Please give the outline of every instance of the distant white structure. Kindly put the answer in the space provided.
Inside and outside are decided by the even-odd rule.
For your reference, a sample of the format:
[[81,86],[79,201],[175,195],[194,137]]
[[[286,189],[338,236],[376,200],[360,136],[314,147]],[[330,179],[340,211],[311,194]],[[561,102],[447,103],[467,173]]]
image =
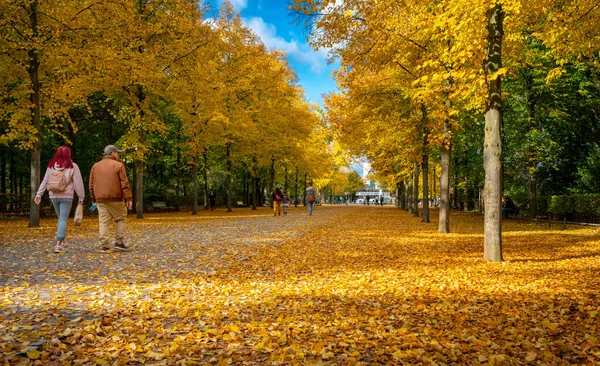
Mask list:
[[375,187],[375,183],[369,180],[368,177],[369,173],[371,173],[371,165],[365,157],[359,160],[354,162],[351,166],[350,170],[357,172],[364,182],[365,186],[373,188]]

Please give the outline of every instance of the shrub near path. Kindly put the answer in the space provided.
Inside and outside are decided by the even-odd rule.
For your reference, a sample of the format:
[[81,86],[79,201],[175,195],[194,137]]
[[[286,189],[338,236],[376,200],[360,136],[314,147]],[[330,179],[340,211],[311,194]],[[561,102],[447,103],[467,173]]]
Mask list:
[[[505,223],[504,245],[506,262],[499,264],[482,262],[482,216],[459,214],[452,216],[454,234],[438,235],[435,224],[424,224],[407,213],[390,207],[323,207],[312,218],[299,208],[285,218],[273,218],[265,208],[257,213],[246,211],[204,213],[196,218],[183,214],[155,215],[144,221],[131,220],[132,235],[141,245],[132,252],[103,255],[92,251],[95,226],[89,222],[76,233],[74,248],[60,257],[43,252],[53,222],[43,225],[47,233],[37,235],[14,223],[0,223],[2,241],[12,239],[1,247],[0,350],[8,364],[35,362],[46,364],[294,364],[588,364],[600,363],[598,303],[600,242],[597,230],[576,228],[565,231],[511,221]],[[9,226],[14,234],[4,234]]]

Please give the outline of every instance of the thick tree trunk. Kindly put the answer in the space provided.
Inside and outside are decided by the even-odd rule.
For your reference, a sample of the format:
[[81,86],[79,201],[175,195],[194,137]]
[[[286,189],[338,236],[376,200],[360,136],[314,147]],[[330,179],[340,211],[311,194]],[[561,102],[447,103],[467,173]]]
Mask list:
[[429,212],[429,203],[428,180],[428,168],[429,170],[428,161],[428,154],[424,153],[422,157],[422,169],[423,191],[423,199],[422,218],[422,222],[430,223]]
[[208,184],[207,171],[208,167],[207,162],[207,153],[203,151],[203,177],[204,185],[203,183],[204,190],[203,188],[204,194],[204,209],[207,210],[209,209],[208,202]]
[[502,49],[504,12],[500,3],[496,3],[494,7],[487,11],[488,47],[486,58],[484,62],[484,69],[487,81],[488,93],[485,118],[484,162],[485,176],[485,189],[484,200],[485,204],[484,223],[484,259],[491,261],[502,261],[501,197],[502,193],[502,143],[501,139],[502,127],[501,82],[501,77],[494,74],[502,67]]
[[414,165],[413,186],[413,208],[412,206],[413,211],[412,212],[414,217],[419,217],[418,205],[419,189],[419,179],[420,173],[419,168],[419,164],[415,163]]
[[401,192],[401,186],[400,188],[401,183],[399,182],[397,182],[396,185],[396,208],[400,208],[401,206],[400,202]]
[[[441,160],[440,194],[439,215],[439,220],[438,233],[450,233],[450,196],[449,192],[450,184],[450,169],[451,147],[450,141],[446,141],[440,150]],[[444,123],[446,129],[447,129],[448,121]]]
[[[40,184],[42,136],[41,129],[41,116],[40,95],[41,85],[39,79],[39,69],[40,63],[37,48],[33,48],[28,51],[28,73],[31,85],[31,89],[29,97],[30,101],[30,110],[32,121],[32,125],[35,131],[36,137],[31,153],[30,168],[30,214],[29,227],[39,227],[39,205],[35,204],[34,199]],[[37,9],[38,1],[34,0],[30,4],[29,18],[33,39],[37,39],[38,33],[38,26]]]
[[226,146],[226,162],[227,166],[226,177],[227,202],[227,212],[232,212],[232,164],[230,148],[229,142]]
[[144,183],[143,179],[144,169],[144,162],[141,160],[135,160],[135,170],[136,174],[135,178],[136,182],[135,191],[135,201],[136,215],[137,219],[144,219],[143,203],[143,199]]
[[192,211],[192,215],[197,215],[198,213],[198,202],[199,190],[199,186],[198,179],[199,181],[198,164],[198,160],[196,156],[194,159],[193,172],[192,170],[193,180],[193,194]]
[[531,173],[529,179],[529,190],[528,194],[529,202],[529,218],[534,219],[537,215],[537,181],[533,173]]

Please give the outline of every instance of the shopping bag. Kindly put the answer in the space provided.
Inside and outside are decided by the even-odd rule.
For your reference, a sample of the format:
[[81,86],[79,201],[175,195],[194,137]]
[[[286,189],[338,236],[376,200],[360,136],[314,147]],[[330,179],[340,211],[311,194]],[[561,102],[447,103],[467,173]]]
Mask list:
[[75,212],[74,219],[74,225],[77,226],[81,225],[83,217],[83,206],[82,204],[78,204],[78,205]]

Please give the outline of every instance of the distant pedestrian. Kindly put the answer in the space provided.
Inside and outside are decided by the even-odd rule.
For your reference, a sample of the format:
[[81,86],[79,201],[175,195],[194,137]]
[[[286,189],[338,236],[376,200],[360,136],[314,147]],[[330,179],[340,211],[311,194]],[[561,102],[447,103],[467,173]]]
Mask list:
[[272,191],[271,197],[273,204],[274,212],[274,216],[281,215],[281,210],[283,198],[283,194],[278,186],[273,192]]
[[503,219],[508,219],[510,218],[510,214],[515,212],[516,208],[516,206],[514,202],[507,196],[503,196],[502,199],[502,215]]
[[67,245],[66,237],[67,221],[71,210],[73,198],[73,192],[77,193],[78,199],[78,203],[82,205],[85,195],[84,184],[79,167],[72,161],[70,148],[66,146],[61,146],[57,150],[54,156],[48,164],[43,180],[40,185],[33,202],[39,205],[46,190],[48,190],[51,201],[58,218],[56,241],[54,252],[59,253],[63,251]]
[[306,189],[305,194],[305,196],[307,199],[308,212],[311,217],[312,215],[314,203],[316,202],[316,191],[314,187],[313,186],[313,182],[311,181]]
[[208,198],[209,198],[210,209],[212,210],[216,209],[216,194],[212,190],[209,194]]
[[365,204],[368,205],[370,204],[370,195],[366,195],[366,197]]
[[284,189],[283,192],[283,198],[282,203],[284,216],[287,216],[288,212],[288,207],[290,203],[290,197],[286,189]]
[[99,219],[99,234],[101,250],[106,251],[110,250],[110,223],[112,219],[116,224],[116,231],[114,249],[122,251],[132,249],[135,245],[127,246],[123,243],[126,229],[128,209],[132,209],[133,205],[131,192],[125,166],[119,159],[120,150],[115,145],[107,145],[104,150],[105,156],[93,166],[90,173],[89,186],[90,195],[93,203],[97,203]]
[[383,195],[381,196],[380,197],[380,205],[383,206],[385,201],[385,199]]

